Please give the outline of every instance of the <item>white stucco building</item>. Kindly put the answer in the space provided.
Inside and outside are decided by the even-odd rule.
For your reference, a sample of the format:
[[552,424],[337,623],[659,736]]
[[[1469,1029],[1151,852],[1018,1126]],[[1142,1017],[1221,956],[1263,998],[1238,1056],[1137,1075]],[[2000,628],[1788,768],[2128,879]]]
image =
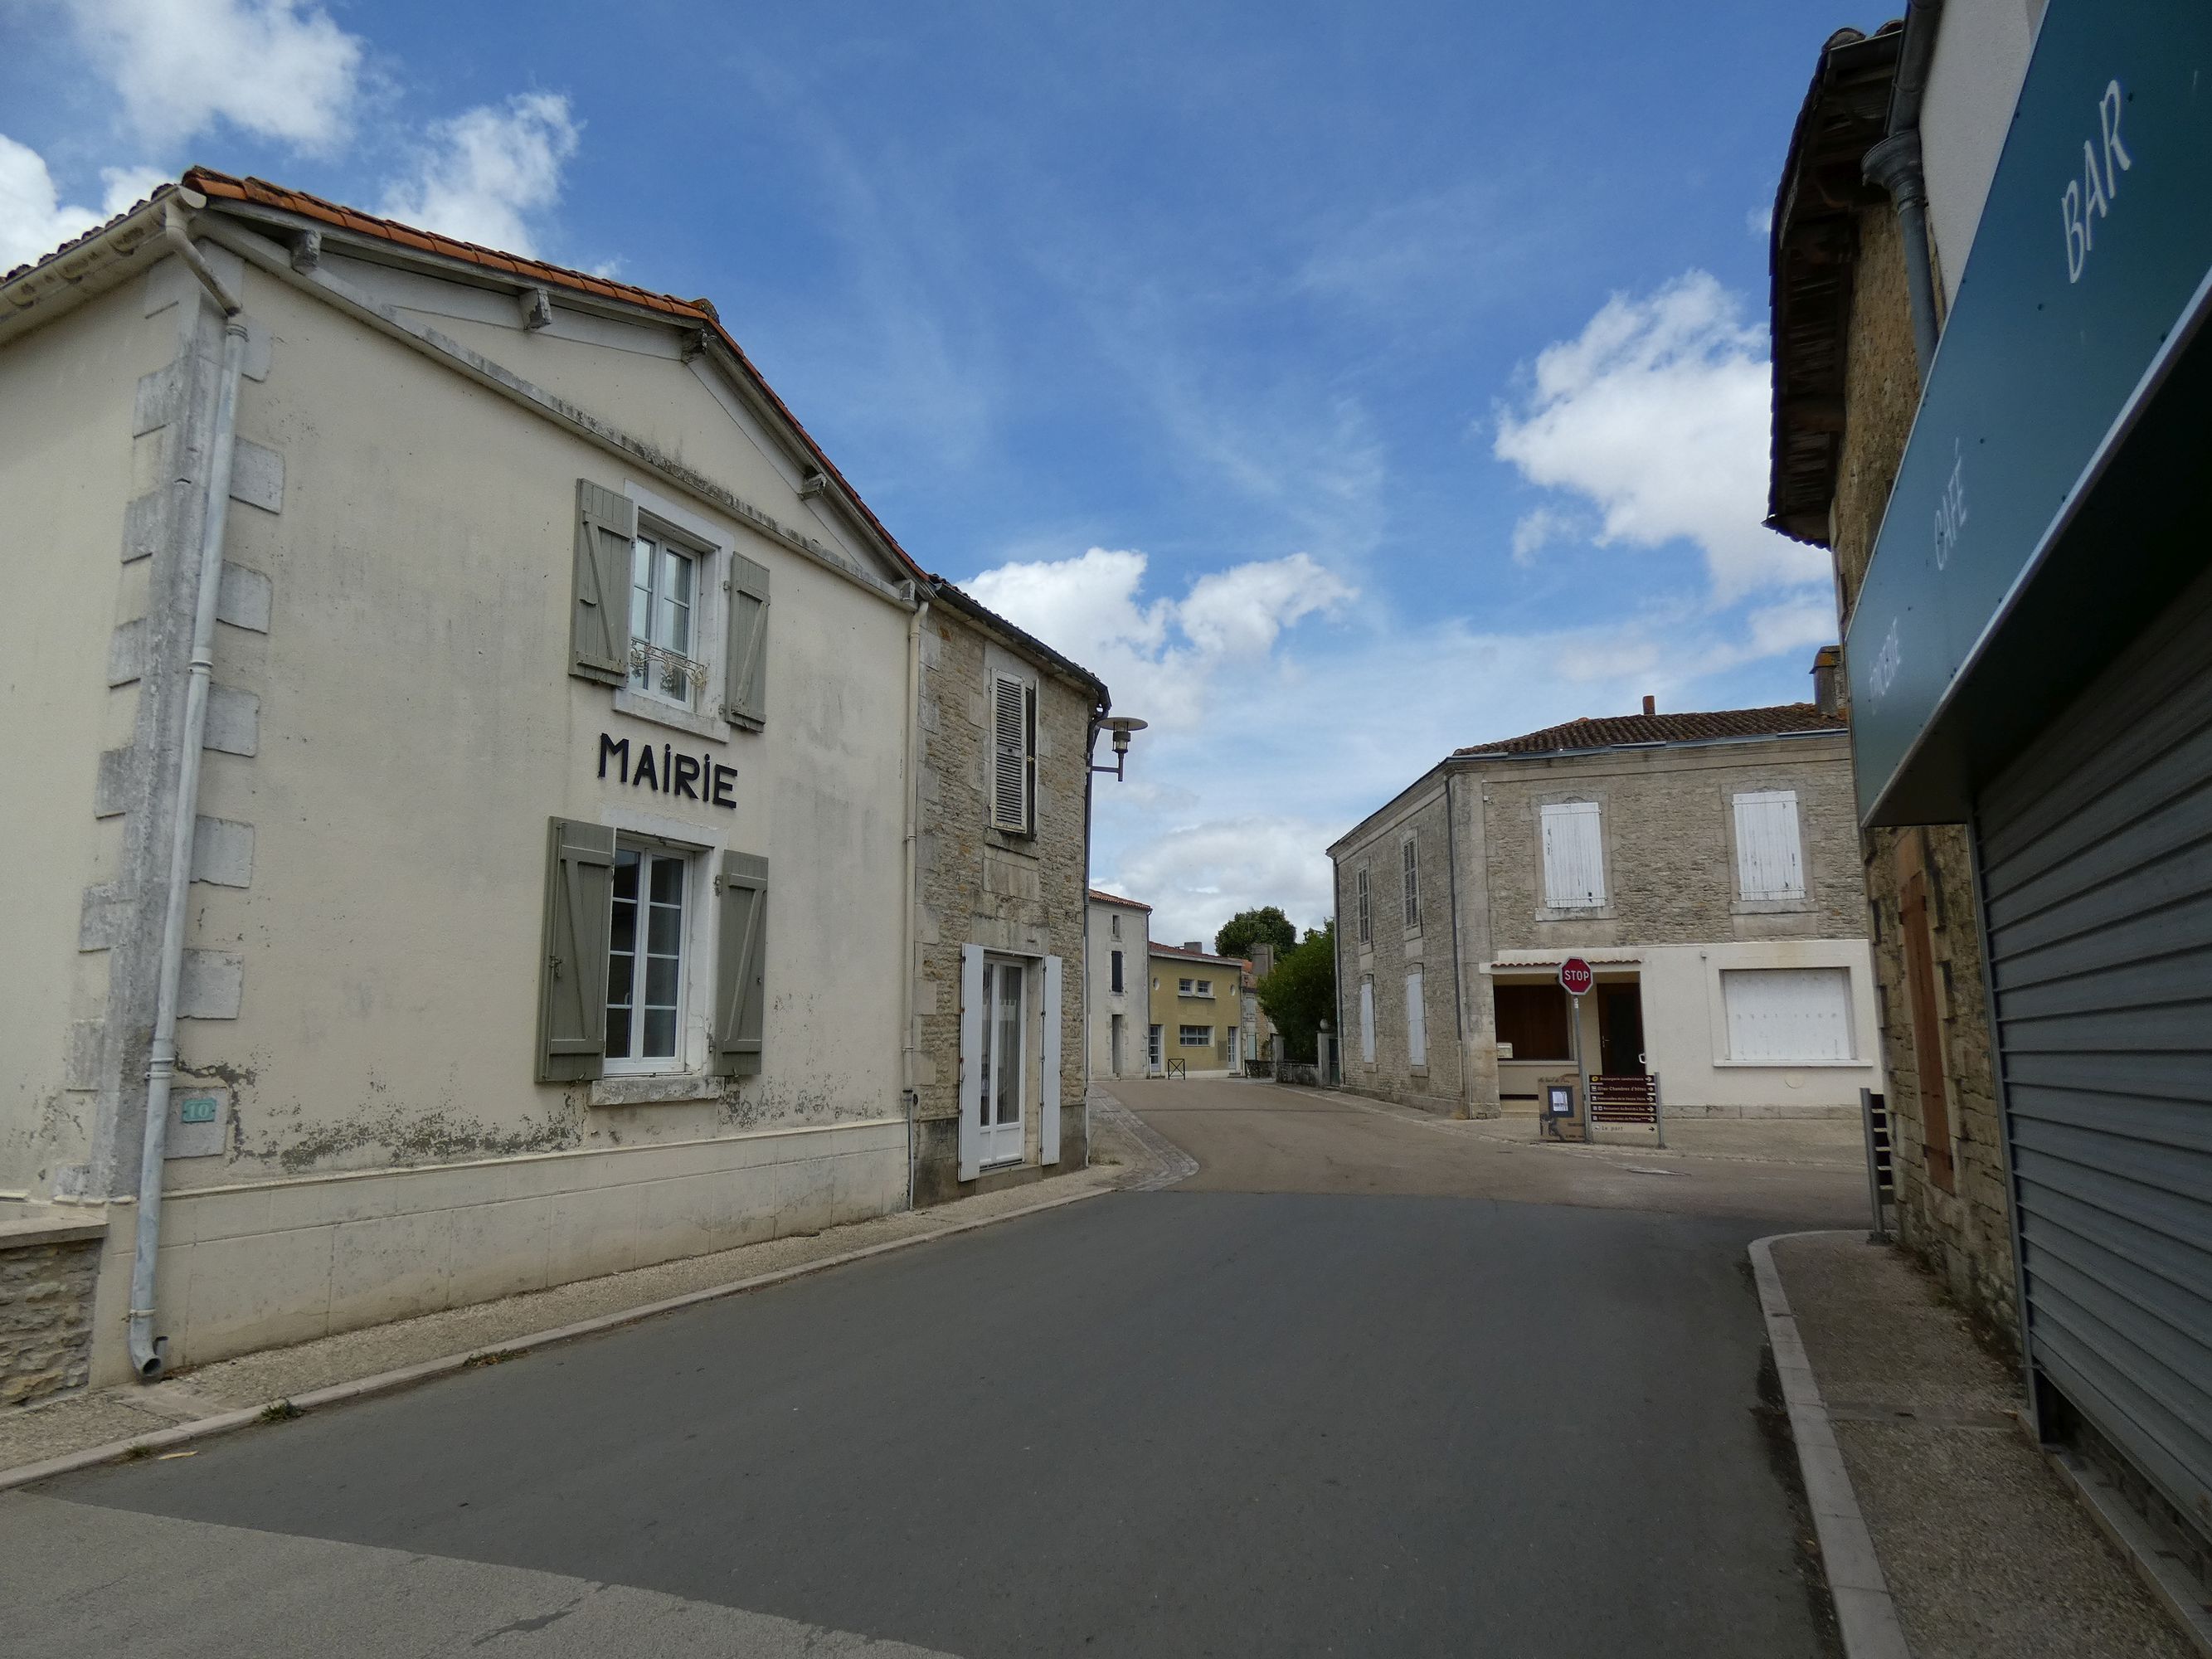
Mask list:
[[[993,1170],[1060,1162],[1060,1100],[1081,1096],[1080,1008],[1058,996],[1063,958],[1080,952],[1087,747],[1105,688],[929,576],[902,551],[723,331],[714,308],[427,235],[276,186],[198,171],[66,251],[7,278],[0,315],[0,472],[14,504],[15,590],[0,623],[8,709],[0,748],[0,824],[13,845],[0,988],[0,1201],[70,1223],[70,1247],[98,1254],[88,1355],[62,1382],[100,1381],[900,1208],[936,1153],[920,1085],[944,1096],[943,1196]],[[1022,914],[969,922],[988,878]],[[990,1014],[952,963],[994,964]],[[1004,1086],[964,1087],[992,1042]],[[131,1295],[133,1243],[149,1249],[152,1279]]]

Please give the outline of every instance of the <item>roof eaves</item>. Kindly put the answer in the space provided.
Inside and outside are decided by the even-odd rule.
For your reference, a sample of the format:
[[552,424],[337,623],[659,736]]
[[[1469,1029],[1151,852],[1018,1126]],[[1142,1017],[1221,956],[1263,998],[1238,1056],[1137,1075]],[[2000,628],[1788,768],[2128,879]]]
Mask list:
[[953,609],[1000,635],[1005,644],[1092,693],[1100,708],[1110,708],[1110,694],[1103,681],[1096,674],[1058,652],[981,603],[953,583],[940,577],[931,579],[927,589],[930,598],[944,601]]
[[547,286],[696,324],[727,351],[746,383],[785,424],[895,564],[917,582],[929,580],[928,573],[900,545],[723,325],[711,301],[690,301],[426,232],[261,179],[235,177],[195,166],[185,173],[185,184],[212,199],[250,204],[292,214],[397,246],[495,271],[522,283]]

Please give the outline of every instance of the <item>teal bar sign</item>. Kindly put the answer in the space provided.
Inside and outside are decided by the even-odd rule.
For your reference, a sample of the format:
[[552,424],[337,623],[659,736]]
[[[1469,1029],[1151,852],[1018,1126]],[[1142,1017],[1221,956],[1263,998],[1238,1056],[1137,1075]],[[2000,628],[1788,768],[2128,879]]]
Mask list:
[[2051,0],[1845,641],[1861,814],[1866,823],[1919,822],[1929,792],[1912,773],[1944,763],[1914,752],[1988,647],[2178,335],[2203,299],[2212,264],[2212,5],[2170,0]]

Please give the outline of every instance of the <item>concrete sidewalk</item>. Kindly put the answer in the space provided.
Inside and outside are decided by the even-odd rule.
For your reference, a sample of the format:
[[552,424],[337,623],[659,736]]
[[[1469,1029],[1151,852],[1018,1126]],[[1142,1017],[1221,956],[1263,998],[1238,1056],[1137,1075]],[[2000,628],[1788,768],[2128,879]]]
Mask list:
[[1836,1232],[1785,1237],[1772,1243],[1772,1256],[1907,1642],[1918,1659],[2189,1659],[2199,1652],[2034,1443],[2023,1425],[2019,1375],[1985,1350],[1929,1276],[1896,1248],[1867,1243],[1863,1234]]
[[1164,1175],[1158,1152],[1130,1130],[1128,1115],[1108,1097],[1093,1114],[1092,1167],[920,1211],[899,1212],[842,1227],[598,1278],[253,1353],[197,1368],[154,1385],[131,1385],[71,1395],[0,1413],[0,1485],[12,1484],[27,1467],[155,1438],[164,1452],[186,1431],[314,1393],[359,1385],[380,1388],[392,1373],[410,1368],[495,1363],[501,1349],[595,1321],[615,1322],[678,1297],[709,1295],[942,1237],[1120,1188],[1151,1184]]

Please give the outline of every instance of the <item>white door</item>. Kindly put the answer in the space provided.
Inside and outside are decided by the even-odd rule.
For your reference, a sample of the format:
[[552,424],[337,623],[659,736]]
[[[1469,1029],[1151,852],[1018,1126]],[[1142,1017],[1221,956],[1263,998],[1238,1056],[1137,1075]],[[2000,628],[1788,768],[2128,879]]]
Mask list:
[[1023,1116],[1025,1079],[1024,1000],[1024,970],[1019,963],[987,961],[983,969],[983,1005],[985,1022],[981,1054],[980,1162],[986,1165],[1018,1161],[1024,1152]]
[[1163,1042],[1164,1026],[1156,1024],[1150,1025],[1148,1032],[1148,1069],[1151,1073],[1158,1074],[1164,1067]]

